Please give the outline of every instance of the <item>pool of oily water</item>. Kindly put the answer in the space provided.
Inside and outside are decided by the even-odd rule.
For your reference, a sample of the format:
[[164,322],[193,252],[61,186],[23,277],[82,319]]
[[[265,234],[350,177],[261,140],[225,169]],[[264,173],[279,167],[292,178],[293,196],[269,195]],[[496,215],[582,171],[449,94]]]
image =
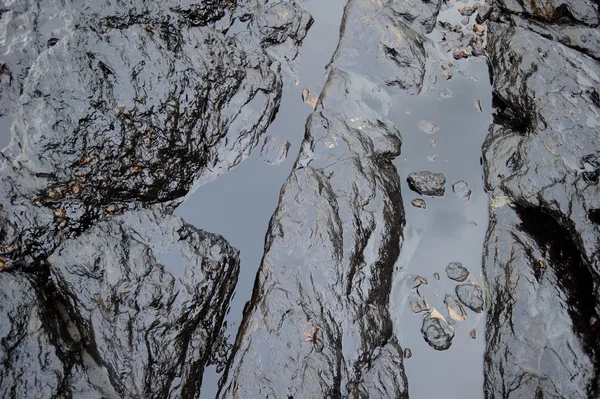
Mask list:
[[[245,303],[250,300],[255,279],[264,251],[264,243],[269,221],[277,206],[280,190],[287,178],[297,157],[304,134],[305,123],[327,78],[325,67],[329,62],[338,44],[340,25],[346,0],[307,0],[302,5],[314,17],[314,23],[309,31],[298,56],[290,65],[293,70],[284,75],[284,89],[280,107],[276,118],[264,136],[290,142],[287,158],[279,163],[268,163],[261,153],[262,142],[249,158],[232,170],[210,183],[200,187],[179,206],[176,212],[187,222],[197,227],[224,236],[229,243],[240,251],[241,262],[238,283],[225,321],[227,325],[225,333],[231,343],[235,338]],[[205,369],[201,394],[202,398],[216,398],[220,374],[213,365]],[[310,93],[306,104],[302,99],[302,92],[305,87]],[[245,27],[234,25],[228,34],[234,34]]]
[[[425,398],[446,397],[467,399],[483,398],[483,358],[485,346],[485,308],[478,314],[460,302],[456,290],[460,284],[477,285],[485,293],[482,271],[482,253],[488,222],[488,196],[484,190],[481,149],[491,122],[492,89],[485,57],[472,57],[456,60],[452,53],[472,50],[465,45],[469,40],[455,32],[449,34],[439,22],[448,22],[466,35],[473,34],[476,13],[467,18],[458,10],[477,3],[447,2],[440,13],[436,29],[429,35],[428,60],[426,78],[422,92],[415,96],[397,96],[394,100],[394,110],[390,113],[392,121],[400,128],[403,140],[402,155],[394,161],[402,181],[402,193],[406,216],[405,239],[390,299],[390,307],[399,344],[405,349],[405,366],[411,397]],[[448,349],[436,350],[425,341],[422,329],[425,317],[433,311],[447,322],[454,334]],[[423,171],[442,173],[446,178],[445,193],[442,197],[426,197],[412,190],[407,181],[409,174]],[[445,268],[452,262],[459,263],[470,273],[462,283],[450,279]]]

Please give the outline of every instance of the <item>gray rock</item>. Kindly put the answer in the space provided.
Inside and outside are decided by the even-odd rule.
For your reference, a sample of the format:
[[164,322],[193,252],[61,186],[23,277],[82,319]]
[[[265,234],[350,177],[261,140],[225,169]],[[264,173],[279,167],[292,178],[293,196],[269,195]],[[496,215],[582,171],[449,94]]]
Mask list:
[[455,334],[454,329],[437,310],[434,310],[427,315],[423,320],[423,325],[421,331],[427,343],[433,348],[440,351],[449,349],[452,343],[452,340]]
[[[594,115],[598,112],[598,88],[600,84],[600,64],[581,53],[522,28],[509,27],[504,24],[491,23],[489,30],[490,41],[495,45],[489,50],[497,78],[493,83],[500,102],[507,104],[497,119],[499,123],[492,125],[483,147],[484,168],[488,191],[499,189],[517,203],[529,208],[537,208],[555,216],[557,221],[572,234],[584,257],[598,275],[600,271],[600,252],[597,244],[600,239],[598,225],[590,215],[600,207],[600,186],[589,180],[590,171],[583,166],[585,158],[600,151],[600,123]],[[544,99],[552,107],[534,106],[536,99]],[[528,74],[534,64],[541,67],[536,73]],[[510,59],[521,59],[519,63],[513,64]],[[580,97],[580,102],[576,105],[572,99]],[[532,53],[531,48],[540,49]]]
[[349,0],[345,8],[338,47],[333,56],[332,66],[356,73],[371,81],[398,88],[405,92],[417,94],[420,90],[424,78],[425,60],[426,54],[423,45],[425,38],[405,24],[406,20],[397,14],[404,8],[411,8],[411,12],[404,15],[413,20],[412,26],[421,26],[421,16],[426,26],[431,26],[439,9],[440,2],[415,2],[415,7],[410,7],[410,3],[394,0],[387,2],[386,7],[374,7],[357,0]]
[[461,282],[465,281],[469,274],[469,272],[461,263],[457,262],[450,262],[446,268],[446,273],[449,278],[456,281]]
[[[596,366],[599,330],[597,325],[590,325],[590,320],[598,314],[594,309],[595,298],[594,279],[567,232],[548,216],[537,210],[515,212],[510,206],[492,209],[490,228],[484,254],[484,271],[489,288],[490,303],[486,326],[486,354],[484,359],[485,392],[490,397],[504,397],[513,399],[543,395],[543,397],[585,399],[598,396],[594,393],[599,375]],[[539,259],[543,259],[545,267],[540,267]]]
[[[224,397],[232,397],[235,392],[242,397],[254,397],[260,392],[271,392],[274,397],[305,395],[324,398],[333,390],[347,396],[371,393],[381,397],[405,397],[407,393],[402,350],[393,337],[386,299],[372,295],[390,290],[394,262],[398,255],[404,218],[400,196],[400,182],[391,162],[375,156],[379,151],[397,155],[400,148],[400,134],[389,122],[377,123],[384,118],[366,105],[386,100],[385,92],[360,76],[334,68],[322,93],[324,108],[310,116],[307,131],[296,166],[281,191],[280,204],[273,216],[266,242],[266,250],[251,301],[247,307],[236,349],[222,393]],[[356,201],[342,194],[354,186],[376,194],[382,201],[375,211],[363,209],[363,201]],[[326,146],[311,147],[315,136],[334,132],[347,143],[344,151],[333,150]],[[345,358],[344,367],[351,368],[365,377],[360,382],[351,384],[345,377],[331,386],[336,371],[335,360]],[[317,336],[321,343],[306,342],[300,328],[308,321],[320,329]],[[363,115],[364,122],[370,126],[368,135],[345,124],[351,115]],[[341,339],[350,335],[355,342],[354,355],[342,355]],[[364,268],[377,268],[377,273],[352,272],[356,256],[365,257]],[[295,223],[299,214],[316,213],[320,218],[312,218],[301,224]],[[361,326],[365,323],[372,325],[376,336],[367,339]],[[376,236],[378,250],[366,254],[366,244]],[[368,231],[346,222],[356,214]],[[279,384],[281,380],[293,381],[298,372],[305,376],[293,384]],[[343,236],[345,245],[361,249],[349,253],[341,245]],[[349,276],[348,285],[336,283],[341,275]],[[340,180],[326,178],[332,173],[347,176]],[[363,301],[365,297],[379,298],[369,305]],[[308,231],[322,231],[324,234],[309,234]],[[369,358],[368,365],[362,361],[362,356]],[[344,308],[344,313],[329,310]],[[284,368],[279,366],[283,360],[288,365]],[[364,145],[367,139],[373,146]]]
[[430,306],[429,305],[423,296],[415,289],[413,294],[411,295],[410,300],[410,304],[411,308],[414,313],[419,313],[424,311],[428,311],[430,310]]
[[440,128],[440,126],[436,123],[431,121],[421,120],[417,123],[418,128],[422,131],[428,134],[433,134],[437,132]]
[[[207,1],[203,2],[111,1],[16,0],[3,3],[0,12],[0,116],[14,119],[12,143],[0,156],[0,268],[11,273],[0,273],[1,318],[0,387],[1,397],[130,398],[199,397],[204,367],[219,361],[221,324],[237,280],[239,256],[221,237],[192,228],[169,214],[194,185],[205,183],[236,166],[256,148],[278,109],[282,91],[282,63],[273,47],[285,43],[297,50],[313,20],[297,3]],[[251,19],[242,35],[226,35],[234,20]],[[387,351],[376,354],[394,364]]]
[[467,314],[465,310],[455,298],[450,295],[446,295],[444,302],[445,302],[447,309],[449,315],[452,320],[458,321],[462,321],[467,318]]
[[479,286],[472,284],[460,284],[455,288],[456,294],[461,302],[473,311],[478,313],[482,311],[484,306],[484,301],[483,290]]
[[265,162],[272,165],[276,165],[281,163],[286,160],[289,149],[291,145],[288,141],[284,141],[272,136],[267,136],[264,141],[263,145],[261,148],[261,159]]
[[438,196],[443,196],[445,192],[445,187],[446,177],[441,173],[437,173],[426,171],[419,172],[410,173],[407,179],[410,187],[415,191],[422,195],[435,197]]
[[111,385],[122,397],[198,396],[204,368],[209,361],[231,296],[235,287],[239,270],[238,251],[230,247],[221,237],[203,232],[183,223],[179,217],[161,218],[160,214],[148,212],[130,212],[95,226],[77,238],[65,241],[49,259],[53,281],[72,318],[87,349],[99,363],[107,369]]
[[500,0],[498,6],[512,14],[524,15],[532,19],[534,18],[551,22],[555,21],[565,14],[582,25],[588,25],[597,26],[600,22],[600,17],[598,13],[598,4],[591,0],[568,1],[560,0],[533,0],[529,2],[523,3],[516,0]]
[[495,2],[488,26],[488,49],[493,78],[496,108],[494,121],[483,147],[486,188],[492,195],[493,206],[484,255],[484,271],[490,298],[486,337],[487,341],[484,371],[486,396],[513,398],[530,397],[585,398],[598,396],[598,355],[600,348],[597,326],[593,322],[600,311],[600,297],[597,285],[600,280],[600,235],[595,210],[600,208],[599,174],[595,159],[600,150],[600,124],[598,120],[600,76],[600,35],[598,28],[598,5],[590,1],[533,2],[522,3],[512,0]]
[[[0,370],[0,391],[3,397],[28,398],[41,397],[84,397],[92,399],[100,399],[104,394],[90,384],[81,367],[77,365],[77,357],[73,355],[70,346],[77,346],[65,330],[53,328],[60,325],[61,315],[56,313],[57,308],[49,309],[42,306],[44,298],[40,298],[37,283],[24,274],[16,273],[0,273],[0,315],[2,322],[0,329],[0,361],[3,366]],[[48,324],[48,318],[57,319]],[[58,347],[56,343],[63,344]]]
[[[0,161],[0,203],[4,204],[10,223],[22,231],[21,246],[28,242],[30,260],[48,256],[62,235],[77,234],[99,219],[147,204],[181,201],[193,186],[205,183],[228,171],[248,156],[261,141],[278,108],[283,88],[280,64],[271,54],[270,46],[289,39],[296,45],[303,39],[313,19],[294,2],[267,6],[261,1],[237,7],[227,2],[211,2],[173,7],[155,1],[103,2],[91,3],[75,0],[66,7],[62,1],[14,0],[2,15],[0,53],[7,54],[7,61],[0,68],[0,85],[10,75],[8,86],[0,90],[0,114],[10,113],[13,118],[13,139]],[[247,36],[229,37],[225,33],[239,12],[254,23],[246,30]],[[60,217],[52,217],[53,210],[58,210]]]
[[470,200],[471,195],[472,191],[467,183],[463,181],[460,181],[452,185],[452,187],[453,191],[458,198],[463,199],[467,201]]

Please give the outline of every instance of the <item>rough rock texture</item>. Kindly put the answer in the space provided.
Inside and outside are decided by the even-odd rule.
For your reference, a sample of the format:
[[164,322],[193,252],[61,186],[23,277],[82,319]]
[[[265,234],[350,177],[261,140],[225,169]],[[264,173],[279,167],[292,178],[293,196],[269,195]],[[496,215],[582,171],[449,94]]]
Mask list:
[[[289,44],[292,61],[313,20],[295,1],[278,3],[262,1],[159,1],[9,0],[0,4],[0,117],[13,118],[11,145],[0,156],[0,269],[12,274],[0,274],[1,294],[12,296],[0,305],[3,324],[1,397],[82,397],[131,398],[198,397],[205,365],[219,361],[221,323],[237,280],[238,254],[222,238],[186,225],[181,219],[170,216],[174,207],[195,187],[217,177],[242,161],[257,145],[277,112],[282,92],[282,64],[274,47]],[[249,23],[242,34],[227,34],[234,21]]]
[[[260,395],[280,397],[303,395],[317,397],[344,396],[378,392],[383,397],[403,397],[407,392],[402,363],[402,350],[392,338],[392,327],[387,308],[387,301],[394,264],[399,251],[403,218],[399,178],[389,158],[400,154],[400,133],[365,104],[363,96],[373,93],[369,99],[380,107],[390,100],[380,88],[353,73],[334,69],[321,96],[322,108],[309,118],[305,140],[294,171],[282,189],[279,205],[270,223],[265,253],[252,299],[239,334],[236,354],[231,364],[231,379],[225,387],[225,397],[254,397]],[[370,138],[346,123],[356,113],[370,126]],[[306,342],[302,327],[307,321],[319,329],[318,338],[322,344]],[[331,149],[325,143],[331,140],[338,143]],[[377,330],[377,335],[365,334]],[[352,349],[345,347],[354,341]]]
[[446,271],[448,278],[456,281],[461,282],[465,281],[469,274],[469,272],[461,263],[457,262],[451,262],[446,266]]
[[455,291],[457,296],[462,303],[475,312],[479,313],[483,310],[484,304],[483,290],[479,286],[471,284],[461,284],[455,287]]
[[449,349],[455,334],[454,329],[437,310],[433,309],[430,313],[425,316],[423,320],[423,325],[421,331],[426,342],[433,348],[440,351]]
[[[208,363],[214,343],[236,282],[239,269],[238,252],[230,247],[221,237],[209,234],[184,224],[179,217],[162,218],[151,212],[132,212],[95,226],[77,238],[63,243],[49,259],[52,278],[91,356],[106,368],[115,391],[123,397],[195,397],[199,394],[204,366]],[[159,254],[167,257],[163,260],[159,259]]]
[[452,185],[453,192],[454,192],[457,197],[458,198],[463,199],[467,201],[469,200],[472,194],[472,191],[467,183],[463,181],[460,181]]
[[[239,163],[256,147],[278,109],[282,91],[281,64],[270,57],[265,49],[290,39],[298,47],[313,19],[295,3],[265,6],[259,2],[238,7],[232,2],[205,2],[180,9],[180,2],[130,2],[126,6],[114,1],[97,2],[90,6],[78,0],[67,6],[57,1],[14,0],[0,18],[0,30],[6,38],[0,50],[10,56],[3,68],[10,72],[18,97],[7,89],[0,102],[4,107],[0,113],[13,113],[13,140],[0,165],[0,177],[5,188],[0,196],[12,224],[19,227],[21,252],[31,253],[34,257],[45,256],[58,244],[60,235],[76,235],[98,219],[146,204],[179,201],[194,187],[215,178]],[[244,35],[231,37],[224,34],[236,17],[251,21]],[[65,212],[57,220],[60,227],[52,225],[54,208]],[[26,42],[27,52],[15,53]],[[45,43],[52,37],[56,38],[49,47]]]
[[411,188],[420,194],[434,197],[443,196],[445,192],[445,187],[446,177],[441,173],[437,173],[426,171],[419,172],[410,173],[407,179]]
[[597,398],[598,376],[598,326],[593,323],[596,316],[593,282],[578,250],[565,233],[551,217],[538,211],[522,209],[519,213],[505,205],[491,213],[490,227],[484,259],[484,266],[489,289],[489,304],[486,335],[487,343],[484,368],[486,398],[522,398],[526,397],[571,398]]
[[261,159],[265,162],[272,165],[276,165],[281,163],[287,159],[288,151],[291,145],[288,141],[283,141],[277,138],[278,137],[269,136],[265,138],[263,144],[261,148]]
[[589,398],[599,396],[600,345],[597,322],[599,310],[600,234],[598,213],[600,197],[598,182],[600,145],[600,74],[598,29],[599,3],[588,1],[535,1],[526,3],[504,0],[495,4],[488,26],[488,47],[494,87],[494,121],[483,148],[486,185],[493,197],[491,219],[485,251],[484,270],[489,292],[485,366],[485,393],[488,398],[502,397]]
[[[101,399],[101,394],[91,387],[80,367],[69,359],[70,353],[68,346],[72,342],[63,342],[48,329],[48,324],[55,324],[54,318],[60,318],[60,314],[51,314],[45,310],[46,299],[36,288],[36,283],[26,275],[17,273],[12,274],[0,273],[0,315],[2,322],[0,326],[0,361],[3,366],[0,370],[0,394],[3,398],[64,397],[84,397],[92,399]],[[55,346],[58,339],[59,345]]]
[[[404,216],[400,194],[400,180],[390,160],[400,154],[401,142],[399,132],[386,118],[392,102],[384,86],[411,93],[419,92],[422,83],[425,57],[421,37],[396,17],[393,10],[401,9],[400,1],[368,2],[350,0],[345,9],[340,41],[330,65],[330,74],[315,110],[307,122],[305,138],[293,171],[282,189],[278,207],[270,223],[264,256],[255,285],[253,296],[246,309],[230,365],[222,382],[221,396],[238,398],[255,397],[358,397],[407,398],[406,378],[403,368],[403,352],[394,337],[388,307],[388,299],[395,263],[399,253]],[[419,3],[410,13],[413,22],[432,14],[428,4]],[[357,114],[363,118],[359,123],[352,121]]]
[[[425,50],[423,46],[424,38],[401,21],[407,18],[412,20],[414,26],[423,27],[420,23],[421,17],[428,27],[430,25],[426,21],[438,14],[436,10],[433,15],[430,6],[432,2],[421,2],[408,13],[403,16],[397,14],[409,4],[401,1],[390,0],[376,4],[366,4],[357,0],[349,0],[346,6],[343,17],[338,47],[333,57],[332,65],[343,66],[345,70],[355,72],[374,82],[381,82],[386,85],[399,87],[409,93],[414,94],[419,92],[424,78],[425,68]],[[427,30],[433,29],[433,23]],[[439,3],[433,7],[439,8]]]
[[452,320],[459,321],[465,320],[467,318],[467,314],[462,306],[455,298],[450,295],[446,295],[444,301],[447,308],[448,314]]
[[495,100],[498,107],[497,124],[493,125],[484,145],[484,153],[487,183],[490,189],[498,188],[523,206],[542,209],[551,214],[568,230],[573,232],[573,238],[581,249],[584,257],[596,273],[600,272],[600,253],[598,246],[600,231],[593,215],[595,210],[600,208],[600,192],[598,184],[590,172],[599,169],[594,160],[600,150],[600,105],[598,88],[600,84],[600,64],[579,52],[549,40],[522,28],[514,28],[505,24],[491,23],[490,30],[491,54],[495,72],[494,87]]

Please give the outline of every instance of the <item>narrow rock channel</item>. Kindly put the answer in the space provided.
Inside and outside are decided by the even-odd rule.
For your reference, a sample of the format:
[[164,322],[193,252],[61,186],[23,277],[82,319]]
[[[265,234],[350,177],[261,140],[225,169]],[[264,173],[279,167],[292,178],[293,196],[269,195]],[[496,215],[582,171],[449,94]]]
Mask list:
[[[472,28],[476,25],[477,11],[463,24],[464,17],[459,10],[480,3],[446,2],[438,15],[436,26],[428,36],[428,59],[423,87],[419,95],[394,97],[393,121],[401,128],[403,141],[402,155],[394,161],[403,182],[403,199],[406,215],[405,243],[399,260],[390,302],[397,337],[402,346],[410,349],[412,356],[406,363],[410,395],[416,397],[482,398],[483,380],[483,355],[485,347],[485,312],[474,312],[457,294],[457,286],[467,284],[483,288],[482,259],[483,247],[488,221],[488,196],[484,189],[481,161],[481,148],[492,120],[492,99],[488,68],[484,57],[455,60],[452,54],[476,36]],[[426,196],[414,191],[406,180],[411,174],[420,171],[442,173],[445,179],[443,196]],[[435,311],[444,318],[439,326],[430,327],[425,335],[422,330],[430,314]],[[467,275],[458,279],[446,270],[449,264],[461,264]],[[425,208],[413,206],[415,199],[424,200]],[[438,333],[442,334],[432,342],[423,339]],[[415,288],[415,279],[424,278],[426,282]],[[433,130],[425,124],[436,126]]]
[[205,0],[101,0],[10,0],[0,3],[0,362],[0,398],[599,398],[600,391],[600,5],[594,0],[477,0]]

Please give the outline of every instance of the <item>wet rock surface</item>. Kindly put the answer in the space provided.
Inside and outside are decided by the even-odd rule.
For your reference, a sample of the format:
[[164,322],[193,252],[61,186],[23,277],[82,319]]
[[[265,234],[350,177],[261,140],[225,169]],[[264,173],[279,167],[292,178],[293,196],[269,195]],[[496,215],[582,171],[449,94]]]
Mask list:
[[563,229],[549,216],[534,210],[521,209],[517,212],[506,205],[494,211],[491,220],[490,239],[486,247],[485,271],[490,291],[490,305],[487,322],[488,339],[484,366],[485,376],[485,391],[488,397],[501,396],[505,392],[510,392],[506,397],[512,398],[527,397],[538,394],[547,397],[596,398],[598,333],[597,327],[590,324],[589,320],[597,314],[594,308],[596,303],[593,278],[581,259],[580,253]]
[[452,185],[452,189],[456,196],[467,201],[471,198],[472,191],[467,183],[463,181],[460,181]]
[[446,303],[448,313],[451,319],[455,321],[461,321],[467,319],[467,314],[462,306],[455,298],[450,295],[446,295],[444,302]]
[[0,330],[0,360],[3,365],[0,375],[0,391],[3,397],[67,397],[74,396],[94,398],[102,398],[101,394],[92,387],[75,359],[69,360],[72,341],[61,341],[52,330],[59,322],[52,319],[61,316],[47,311],[45,304],[47,300],[36,288],[37,283],[28,276],[20,273],[0,273],[0,315],[3,321]]
[[[277,113],[282,93],[282,53],[292,61],[313,20],[297,3],[179,2],[79,2],[16,0],[0,6],[0,117],[12,121],[12,144],[0,155],[0,255],[2,295],[9,297],[0,306],[6,325],[3,329],[1,397],[199,397],[204,367],[210,364],[224,364],[229,350],[221,335],[222,322],[237,282],[239,255],[223,238],[188,225],[170,214],[190,191],[236,166],[252,152]],[[244,32],[228,35],[228,30],[239,20],[250,21]]]
[[464,282],[469,275],[469,271],[460,263],[458,262],[450,262],[446,267],[446,273],[449,278],[455,281],[460,282]]
[[[0,156],[0,361],[0,397],[200,397],[205,368],[227,369],[220,383],[220,397],[409,397],[405,358],[415,366],[466,340],[476,346],[477,318],[485,316],[484,397],[551,397],[586,398],[599,396],[600,225],[600,21],[597,1],[501,1],[493,2],[347,1],[337,47],[325,69],[328,79],[321,93],[303,82],[301,98],[314,109],[306,124],[304,141],[268,228],[263,259],[235,344],[223,337],[223,321],[236,286],[240,265],[239,253],[222,237],[187,224],[172,211],[199,186],[220,177],[255,152],[273,169],[287,159],[290,143],[266,132],[279,112],[285,77],[299,84],[295,60],[314,21],[299,2],[267,1],[59,1],[15,0],[0,4],[0,124],[11,124],[12,143]],[[484,145],[482,161],[491,214],[484,256],[484,284],[472,260],[451,256],[426,273],[401,287],[399,296],[419,325],[414,330],[422,347],[401,348],[405,324],[390,312],[392,280],[407,273],[400,265],[422,239],[407,231],[401,188],[406,178],[421,196],[444,197],[446,175],[451,181],[465,218],[455,218],[444,199],[408,199],[407,210],[475,230],[482,222],[470,211],[481,187],[472,176],[453,176],[451,171],[409,173],[448,163],[446,137],[456,134],[441,115],[429,112],[410,121],[415,134],[441,146],[418,155],[426,164],[398,174],[402,127],[395,114],[411,115],[405,106],[433,92],[439,101],[450,101],[461,89],[437,86],[467,77],[466,64],[487,53],[492,80],[494,120]],[[491,111],[481,92],[467,101],[469,111],[477,115]],[[449,286],[439,275],[450,259],[461,259],[471,270],[449,264],[445,272],[451,280],[477,282]],[[455,21],[438,20],[438,13],[454,7]],[[453,236],[460,228],[440,229],[436,238]],[[428,295],[434,285],[442,294]]]
[[445,186],[446,178],[442,173],[438,173],[426,171],[422,171],[409,174],[408,179],[410,187],[420,194],[433,197],[443,196],[445,192]]
[[[96,220],[147,204],[180,201],[193,186],[209,181],[238,164],[255,148],[277,111],[282,93],[281,64],[268,54],[269,48],[290,39],[297,47],[313,20],[297,4],[281,5],[236,7],[234,3],[212,3],[183,9],[177,0],[171,4],[133,3],[124,8],[112,3],[87,7],[78,3],[66,8],[57,3],[19,1],[2,14],[6,38],[4,52],[11,52],[3,68],[12,71],[19,97],[3,97],[1,102],[14,117],[12,145],[5,151],[6,158],[2,166],[5,187],[3,202],[12,224],[19,225],[21,246],[28,241],[27,251],[32,257],[46,256],[58,244],[57,235],[77,235]],[[243,17],[257,26],[233,38],[224,34],[235,18]],[[36,44],[44,37],[42,33],[61,37],[49,48]],[[48,210],[58,209],[58,226],[49,226]],[[30,42],[26,52],[17,55],[13,52],[25,37]],[[11,196],[20,198],[20,202],[8,201]]]
[[193,397],[199,395],[203,369],[211,359],[213,347],[217,342],[219,328],[237,279],[239,260],[237,251],[230,247],[223,238],[203,232],[184,224],[179,217],[162,218],[151,212],[132,212],[98,224],[75,239],[65,241],[49,259],[51,277],[79,333],[79,338],[94,360],[104,366],[115,391],[123,397]]
[[488,397],[555,397],[586,398],[598,396],[599,346],[597,327],[588,321],[595,319],[600,309],[598,289],[600,267],[598,245],[600,238],[595,211],[598,207],[599,196],[594,159],[600,148],[600,105],[597,92],[600,82],[598,27],[598,3],[583,1],[518,3],[511,1],[499,1],[490,12],[488,49],[494,82],[495,119],[483,148],[485,177],[488,190],[492,193],[492,213],[484,260],[484,270],[490,293],[485,364],[485,392]]
[[269,136],[265,138],[265,139],[261,148],[261,157],[263,160],[265,162],[272,165],[276,165],[282,163],[287,157],[290,146],[289,142],[280,140],[273,136]]
[[435,309],[427,315],[423,320],[423,326],[421,331],[427,343],[433,348],[440,351],[449,349],[455,334],[454,329],[438,311]]
[[479,313],[483,310],[484,304],[483,290],[479,286],[471,284],[461,284],[456,287],[456,294],[460,301],[469,308],[475,312]]
[[[312,396],[317,397],[373,396],[382,397],[407,397],[407,383],[403,365],[403,352],[394,336],[387,304],[393,270],[402,242],[403,211],[400,193],[400,179],[390,160],[400,154],[401,139],[398,129],[386,119],[392,103],[385,87],[410,93],[418,92],[424,73],[422,39],[408,27],[397,20],[391,12],[401,2],[389,1],[390,8],[360,1],[350,1],[344,11],[340,42],[330,65],[329,77],[315,110],[307,122],[305,138],[293,171],[282,189],[279,205],[270,223],[265,253],[255,286],[253,297],[246,310],[221,394],[222,397],[253,397],[261,394],[276,397]],[[308,322],[319,329],[316,339],[306,342],[301,327]],[[430,13],[429,9],[424,6],[412,11]]]

